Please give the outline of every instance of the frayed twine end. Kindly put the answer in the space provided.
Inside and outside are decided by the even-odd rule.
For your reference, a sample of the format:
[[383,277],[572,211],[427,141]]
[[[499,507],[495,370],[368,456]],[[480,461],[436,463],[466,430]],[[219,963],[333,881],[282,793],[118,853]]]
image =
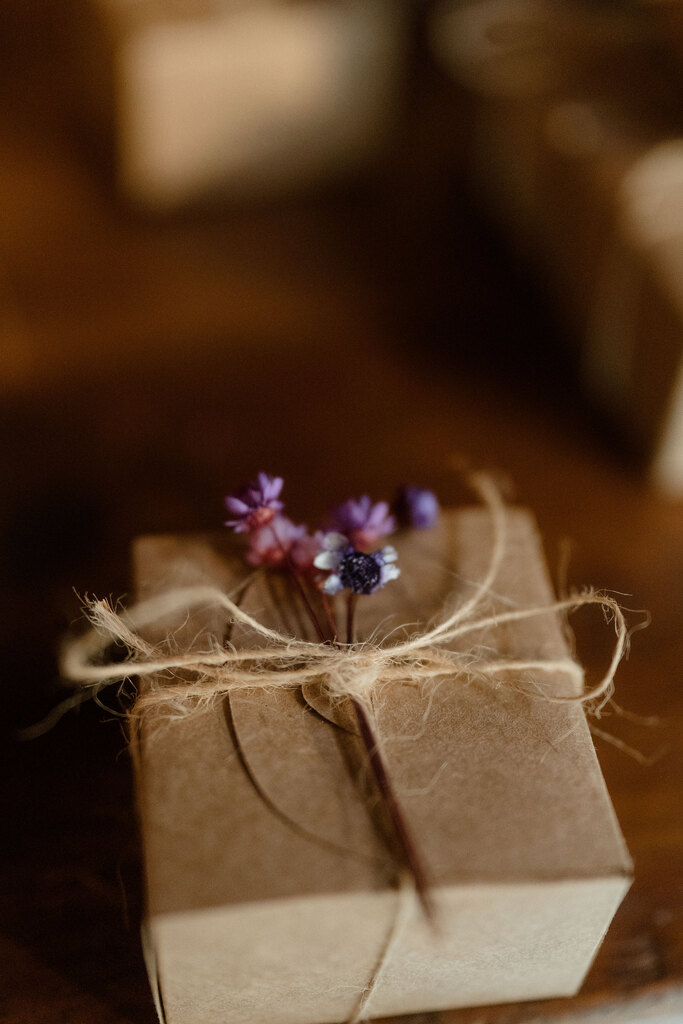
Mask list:
[[[464,678],[497,679],[532,697],[555,703],[580,703],[598,711],[611,698],[615,671],[628,650],[629,632],[621,607],[613,597],[592,590],[568,596],[551,604],[482,616],[479,611],[489,596],[506,551],[506,509],[500,490],[490,477],[478,473],[469,480],[491,517],[493,539],[487,572],[470,597],[448,617],[424,631],[392,643],[386,639],[347,645],[333,645],[300,640],[269,628],[244,611],[231,596],[208,584],[165,591],[118,613],[108,601],[88,599],[85,610],[92,629],[63,648],[60,667],[66,683],[96,694],[103,686],[140,676],[149,682],[137,698],[131,714],[162,703],[179,715],[239,688],[293,688],[320,681],[332,699],[369,700],[378,681],[411,680],[417,684],[459,674]],[[587,606],[600,606],[615,629],[616,639],[608,669],[597,685],[582,690],[583,670],[573,659],[485,659],[451,648],[467,634],[552,613],[569,613]],[[141,633],[146,627],[200,608],[221,608],[229,620],[244,627],[262,641],[258,649],[240,649],[215,642],[202,651],[172,652],[146,642]],[[550,694],[539,682],[520,683],[508,677],[540,673],[544,675],[563,673],[570,679],[573,692],[563,695]],[[106,661],[106,653],[114,642],[127,651],[124,661]]]

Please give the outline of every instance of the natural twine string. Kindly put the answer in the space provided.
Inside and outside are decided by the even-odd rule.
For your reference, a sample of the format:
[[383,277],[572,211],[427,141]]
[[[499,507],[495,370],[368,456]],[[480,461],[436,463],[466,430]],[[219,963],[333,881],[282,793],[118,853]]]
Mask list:
[[353,1011],[346,1024],[361,1024],[368,1019],[370,1003],[378,988],[392,955],[409,920],[415,904],[415,887],[413,878],[407,870],[400,870],[396,882],[396,906],[384,944],[370,978],[365,987],[360,994]]
[[[487,615],[476,614],[490,595],[506,550],[506,508],[496,484],[487,476],[477,473],[470,482],[491,516],[493,540],[487,570],[471,596],[442,621],[422,632],[397,641],[365,641],[348,645],[320,643],[295,638],[263,625],[222,590],[210,585],[179,587],[144,600],[120,614],[105,600],[89,600],[86,610],[92,629],[66,646],[61,657],[61,674],[67,683],[96,692],[104,686],[136,676],[148,681],[134,704],[133,714],[164,703],[180,713],[191,706],[242,689],[293,689],[317,680],[332,699],[352,697],[369,705],[376,683],[403,680],[419,683],[455,675],[488,677],[523,673],[564,674],[575,683],[570,694],[550,694],[538,684],[514,685],[530,695],[554,703],[606,702],[612,693],[614,676],[628,644],[628,628],[619,604],[608,595],[588,590],[551,603]],[[569,612],[587,606],[600,606],[614,623],[616,639],[608,670],[597,684],[584,691],[582,668],[572,659],[485,659],[470,652],[454,651],[452,645],[468,634],[554,613]],[[240,648],[211,639],[206,650],[169,653],[145,640],[140,631],[156,623],[175,620],[197,608],[223,609],[228,621],[245,627],[264,644],[256,648]],[[102,662],[113,641],[128,649],[125,661]]]
[[[418,683],[456,675],[488,677],[535,672],[567,675],[574,683],[572,694],[549,694],[540,684],[509,684],[529,695],[553,703],[605,703],[612,694],[614,675],[628,644],[628,629],[620,606],[610,596],[590,591],[544,605],[486,615],[477,614],[489,597],[506,551],[506,510],[501,494],[490,477],[478,474],[469,481],[491,516],[493,541],[487,570],[471,596],[443,620],[425,631],[394,643],[366,641],[349,645],[314,643],[289,636],[264,626],[219,588],[206,585],[177,588],[142,601],[123,613],[115,612],[108,601],[88,601],[87,612],[92,628],[65,648],[60,664],[64,680],[94,696],[104,686],[139,675],[148,681],[130,713],[134,723],[144,709],[165,705],[171,713],[185,714],[207,702],[244,688],[296,688],[316,680],[332,699],[352,698],[371,708],[372,693],[379,681],[406,680]],[[607,672],[595,686],[583,691],[583,671],[573,659],[485,659],[472,652],[455,652],[450,646],[468,634],[548,614],[573,611],[588,605],[599,605],[615,624],[616,640]],[[267,646],[242,650],[214,639],[207,650],[168,654],[145,640],[139,631],[151,625],[174,620],[196,608],[224,609],[229,621],[246,627]],[[348,1023],[355,1024],[368,1018],[370,1006],[416,901],[413,881],[405,871],[398,878],[397,904],[382,951]],[[126,647],[129,656],[124,662],[102,662],[113,641]],[[76,704],[84,691],[71,700]]]

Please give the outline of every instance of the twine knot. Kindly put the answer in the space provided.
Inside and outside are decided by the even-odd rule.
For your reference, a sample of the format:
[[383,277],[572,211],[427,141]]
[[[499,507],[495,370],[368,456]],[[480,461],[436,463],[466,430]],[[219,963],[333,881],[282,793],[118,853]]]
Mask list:
[[[416,684],[448,676],[487,678],[562,673],[571,679],[571,694],[552,695],[533,680],[521,687],[526,693],[555,703],[605,701],[611,696],[616,669],[627,648],[628,630],[621,608],[611,596],[589,591],[547,604],[486,615],[482,614],[506,550],[506,509],[500,493],[491,478],[478,474],[471,482],[491,516],[493,539],[487,572],[470,597],[434,626],[401,639],[345,645],[315,642],[294,638],[263,625],[217,587],[203,585],[177,588],[161,593],[119,614],[107,601],[89,601],[86,610],[92,629],[66,646],[60,663],[64,680],[81,689],[81,695],[64,702],[70,705],[95,694],[102,687],[137,675],[151,681],[135,705],[218,696],[242,688],[296,688],[317,680],[332,698],[353,697],[368,700],[379,681],[408,680]],[[460,649],[465,635],[550,613],[570,612],[587,605],[599,605],[614,623],[616,639],[608,670],[595,687],[582,689],[583,671],[573,659],[526,659],[484,658],[474,651]],[[258,648],[239,648],[213,641],[207,650],[171,653],[150,644],[142,634],[146,627],[183,616],[200,607],[224,609],[227,621],[240,624],[262,643]],[[124,646],[129,654],[124,661],[106,662],[107,650],[114,641]]]

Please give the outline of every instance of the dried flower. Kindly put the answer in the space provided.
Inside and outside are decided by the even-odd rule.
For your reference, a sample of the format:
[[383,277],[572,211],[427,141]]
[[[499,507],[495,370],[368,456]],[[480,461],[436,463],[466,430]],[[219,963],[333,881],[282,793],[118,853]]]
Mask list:
[[295,524],[288,517],[277,515],[269,524],[250,532],[249,545],[245,558],[251,565],[262,565],[275,568],[283,566],[287,562],[301,572],[308,572],[313,568],[315,556],[323,549],[323,534],[319,531],[313,536],[309,535],[307,528],[304,524]]
[[306,529],[305,525],[297,526],[288,517],[276,515],[267,525],[251,530],[249,538],[249,547],[245,557],[250,564],[277,567],[281,566],[289,556],[294,544],[306,535]]
[[312,536],[304,529],[304,534],[295,539],[289,552],[291,560],[295,567],[302,572],[309,572],[314,569],[315,558],[320,554],[323,549],[323,541],[324,535],[322,531],[317,531]]
[[366,553],[359,551],[350,543],[348,538],[340,533],[331,532],[326,534],[323,540],[324,551],[314,559],[314,565],[318,568],[331,571],[322,588],[327,594],[335,594],[347,588],[355,594],[369,595],[374,593],[391,580],[400,576],[400,569],[394,564],[397,558],[397,551],[389,545],[374,553]]
[[253,532],[271,523],[277,514],[284,507],[282,502],[278,500],[283,484],[282,477],[271,477],[261,471],[255,480],[250,482],[234,496],[226,496],[225,501],[226,508],[235,518],[225,522],[226,526],[233,527],[236,532]]
[[350,499],[334,508],[330,515],[328,524],[331,531],[344,535],[352,546],[356,548],[369,547],[380,538],[394,532],[396,525],[394,518],[390,513],[388,502],[373,503],[368,495],[363,495],[357,499]]
[[399,523],[403,526],[419,529],[430,529],[436,525],[439,515],[439,503],[434,493],[430,490],[413,485],[404,485],[398,492],[394,504],[394,509]]

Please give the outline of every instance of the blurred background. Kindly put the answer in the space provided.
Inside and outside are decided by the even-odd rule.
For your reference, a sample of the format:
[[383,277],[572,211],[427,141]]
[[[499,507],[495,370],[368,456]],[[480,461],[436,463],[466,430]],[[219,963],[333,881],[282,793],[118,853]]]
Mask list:
[[[683,541],[683,6],[676,0],[135,0],[4,0],[0,9],[0,527],[4,734],[2,806],[10,838],[2,862],[0,948],[7,965],[1,1022],[152,1022],[136,931],[138,861],[129,769],[117,720],[98,707],[84,707],[37,740],[18,741],[15,731],[43,716],[61,696],[56,665],[59,639],[80,614],[77,593],[129,595],[129,541],[140,533],[220,528],[223,496],[261,469],[284,476],[292,516],[314,523],[330,504],[361,492],[388,499],[401,481],[431,486],[446,504],[470,501],[451,465],[492,469],[508,477],[510,497],[536,509],[555,577],[570,537],[569,583],[611,588],[653,617],[621,673],[619,702],[633,713],[660,719],[655,727],[614,716],[608,727],[641,758],[602,743],[598,752],[636,865],[636,883],[599,957],[576,1014],[619,1006],[617,1020],[667,1019],[683,1020],[683,896],[681,892],[681,590]],[[600,621],[578,626],[587,661],[599,670],[607,654]],[[527,1020],[525,1010],[491,1010],[490,1024]],[[551,1020],[571,1011],[560,1004],[537,1009]],[[439,1020],[480,1021],[461,1011]]]

